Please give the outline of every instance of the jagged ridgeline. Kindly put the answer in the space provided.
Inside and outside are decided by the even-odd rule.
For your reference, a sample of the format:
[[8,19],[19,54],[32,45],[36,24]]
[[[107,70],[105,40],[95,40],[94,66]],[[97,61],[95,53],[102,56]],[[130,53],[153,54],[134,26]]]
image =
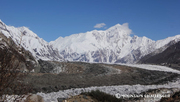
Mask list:
[[131,36],[132,30],[129,28],[127,23],[121,24],[123,25],[118,24],[106,30],[102,31],[95,30],[86,32],[87,33],[74,34],[70,36],[64,37],[66,38],[60,37],[54,41],[52,41],[49,43],[44,40],[40,38],[34,33],[26,27],[21,27],[15,28],[17,27],[9,26],[5,25],[1,20],[0,22],[0,27],[1,33],[5,35],[7,38],[11,37],[14,42],[18,45],[19,44],[25,49],[32,53],[33,56],[38,60],[38,59],[54,61],[75,61],[88,62],[111,63],[134,63],[138,61],[144,56],[155,51],[156,50],[163,47],[167,44],[172,41],[176,42],[180,40],[180,35],[179,35],[172,37],[167,38],[162,40],[154,41],[146,37]]

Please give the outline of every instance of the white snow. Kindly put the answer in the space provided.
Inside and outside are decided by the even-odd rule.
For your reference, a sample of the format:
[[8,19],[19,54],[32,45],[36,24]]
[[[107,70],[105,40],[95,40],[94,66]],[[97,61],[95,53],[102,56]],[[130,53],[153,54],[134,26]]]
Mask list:
[[180,35],[176,35],[176,36],[165,38],[167,39],[164,39],[156,41],[156,46],[155,44],[156,48],[157,49],[167,44],[171,41],[176,41],[174,42],[180,41]]

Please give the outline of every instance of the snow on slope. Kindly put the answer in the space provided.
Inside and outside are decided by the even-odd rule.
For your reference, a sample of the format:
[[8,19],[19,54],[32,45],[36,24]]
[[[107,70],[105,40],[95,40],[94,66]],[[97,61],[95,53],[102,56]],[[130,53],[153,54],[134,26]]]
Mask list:
[[60,60],[60,58],[56,50],[51,47],[48,42],[47,42],[41,38],[40,38],[33,32],[26,27],[19,27],[17,28],[13,26],[9,26],[5,25],[0,19],[0,32],[2,32],[5,36],[9,38],[10,36],[18,46],[19,45],[20,45],[25,48],[25,49],[30,51],[33,55],[35,57],[39,59],[40,58],[46,60]]
[[180,41],[180,35],[176,35],[176,36],[165,38],[167,39],[164,39],[156,41],[156,46],[155,44],[156,49],[157,49],[165,45],[171,41],[177,42]]

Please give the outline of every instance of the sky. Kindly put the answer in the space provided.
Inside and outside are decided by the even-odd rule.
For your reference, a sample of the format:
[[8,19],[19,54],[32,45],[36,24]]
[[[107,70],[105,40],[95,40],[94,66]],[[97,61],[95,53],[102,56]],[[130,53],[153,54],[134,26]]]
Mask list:
[[117,24],[129,23],[129,28],[133,31],[133,35],[136,35],[140,37],[145,36],[153,40],[158,40],[173,36],[180,34],[180,0],[0,0],[0,18],[5,24],[17,27],[26,26],[40,37],[49,42],[54,40],[61,36],[61,37],[65,37],[71,35],[71,34],[84,33],[88,31],[97,30],[105,30]]

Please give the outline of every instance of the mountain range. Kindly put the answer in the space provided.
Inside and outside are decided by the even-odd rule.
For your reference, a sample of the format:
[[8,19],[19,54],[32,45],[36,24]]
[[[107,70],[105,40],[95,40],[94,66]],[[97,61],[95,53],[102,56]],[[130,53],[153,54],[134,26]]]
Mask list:
[[[0,20],[0,66],[6,70],[6,68],[17,68],[23,72],[29,72],[23,81],[23,83],[27,83],[32,87],[32,93],[42,92],[42,94],[46,93],[53,92],[52,96],[49,98],[43,95],[47,102],[49,102],[52,97],[54,101],[59,98],[53,96],[62,97],[62,93],[59,94],[54,92],[61,90],[81,88],[96,86],[103,86],[121,85],[122,92],[137,92],[138,89],[143,90],[145,86],[141,86],[137,87],[138,84],[145,85],[164,84],[170,81],[174,81],[179,78],[180,62],[180,35],[178,35],[164,39],[156,41],[150,39],[146,37],[139,37],[135,35],[132,35],[132,30],[129,28],[127,23],[121,24],[123,25],[118,24],[106,30],[97,30],[89,31],[85,33],[74,34],[66,37],[59,37],[54,41],[48,42],[39,37],[34,32],[30,30],[26,27],[20,27],[8,26]],[[151,65],[145,65],[147,64],[156,64],[167,65],[171,67],[171,68],[163,66]],[[134,84],[133,90],[126,88],[127,85],[133,86]],[[111,92],[115,92],[113,88],[105,87],[105,90],[112,89]],[[73,91],[73,94],[77,94],[78,91]],[[134,63],[132,64],[121,64],[123,63]],[[169,87],[173,88],[171,82]],[[135,63],[144,63],[142,64],[133,64]],[[118,89],[117,94],[119,91],[119,87]],[[179,84],[176,82],[174,83]]]
[[158,53],[162,52],[172,44],[169,43],[173,42],[175,43],[179,41],[180,41],[180,35],[178,35],[161,40],[155,41],[148,38],[144,36],[143,37],[139,37],[135,35],[132,36],[132,30],[128,27],[128,23],[125,23],[121,25],[117,24],[113,26],[106,30],[97,30],[89,31],[85,33],[74,34],[66,37],[60,37],[58,38],[54,41],[48,42],[39,37],[34,32],[30,30],[26,27],[20,27],[8,26],[0,20],[0,33],[13,40],[15,44],[22,47],[33,55],[36,60],[40,59],[50,61],[79,61],[84,62],[107,63],[134,63],[138,62],[141,58],[151,53],[157,54]]

